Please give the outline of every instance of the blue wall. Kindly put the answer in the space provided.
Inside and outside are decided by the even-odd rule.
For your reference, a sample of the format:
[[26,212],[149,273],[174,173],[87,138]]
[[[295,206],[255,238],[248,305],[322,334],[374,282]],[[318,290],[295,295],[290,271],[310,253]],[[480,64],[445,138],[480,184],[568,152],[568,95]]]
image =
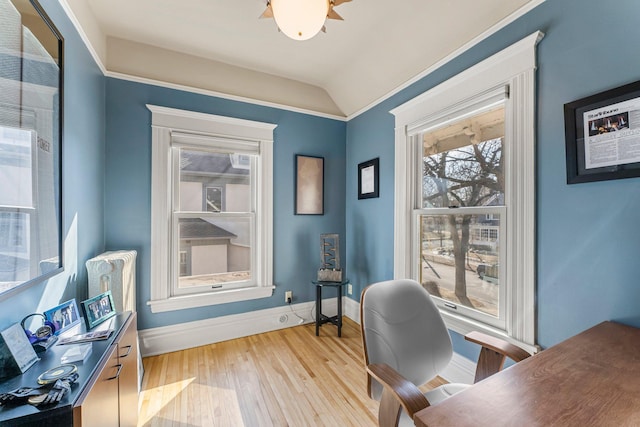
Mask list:
[[[138,251],[137,305],[139,330],[284,305],[284,291],[293,290],[294,303],[313,300],[314,296],[310,281],[319,267],[319,234],[333,232],[345,235],[344,213],[345,209],[345,143],[346,123],[287,111],[110,78],[107,82],[107,112],[106,201],[105,205],[106,245],[108,250],[133,249]],[[277,124],[274,134],[274,281],[276,288],[273,297],[257,300],[153,314],[146,303],[150,300],[149,282],[150,278],[151,177],[151,114],[144,104],[149,104]],[[321,216],[293,215],[295,153],[325,157],[325,214]]]
[[63,210],[64,272],[47,281],[34,285],[7,298],[0,298],[0,330],[19,321],[26,315],[36,311],[41,312],[71,298],[85,299],[87,294],[84,261],[104,251],[104,217],[103,213],[105,129],[105,79],[58,2],[53,0],[42,0],[42,5],[65,39],[64,89],[63,158]]
[[[393,205],[394,119],[388,111],[539,29],[547,34],[538,47],[537,178],[537,288],[538,342],[546,347],[608,318],[640,326],[640,292],[635,265],[640,239],[637,216],[640,211],[640,182],[638,178],[573,185],[566,185],[563,103],[640,79],[640,57],[635,54],[633,41],[640,36],[640,27],[635,22],[640,13],[640,4],[633,0],[617,0],[615,13],[602,13],[602,3],[594,0],[550,0],[429,75],[346,124],[341,122],[286,111],[103,77],[57,1],[44,0],[43,5],[66,39],[64,151],[63,178],[65,257],[65,272],[44,283],[38,284],[0,303],[0,327],[5,327],[35,310],[44,310],[70,297],[82,299],[87,295],[85,261],[105,250],[138,249],[138,295],[139,325],[141,329],[283,305],[283,291],[293,289],[297,302],[313,300],[309,282],[318,267],[317,245],[320,232],[341,232],[349,275],[354,285],[354,300],[366,284],[393,277]],[[149,298],[150,193],[151,146],[150,116],[146,103],[279,124],[275,132],[274,274],[277,287],[273,298],[151,315],[146,303]],[[326,157],[325,216],[293,216],[294,154],[318,155]],[[380,157],[380,199],[357,200],[357,163]],[[466,354],[474,351],[454,335],[455,350]]]
[[[572,185],[566,185],[563,104],[605,90],[640,79],[640,57],[636,54],[634,41],[640,37],[640,27],[637,23],[640,5],[636,0],[615,1],[615,12],[604,11],[602,2],[594,0],[548,0],[535,9],[423,79],[349,122],[347,128],[347,204],[346,217],[347,239],[347,263],[354,286],[354,299],[365,284],[393,277],[393,206],[394,118],[388,111],[538,30],[547,34],[538,46],[537,115],[537,327],[538,342],[545,348],[600,322],[609,319],[640,326],[640,284],[635,264],[640,248],[640,229],[637,225],[640,208],[640,182],[638,178]],[[355,194],[357,186],[356,167],[358,163],[380,155],[381,199],[358,201]],[[454,348],[465,355],[475,352],[455,335]]]

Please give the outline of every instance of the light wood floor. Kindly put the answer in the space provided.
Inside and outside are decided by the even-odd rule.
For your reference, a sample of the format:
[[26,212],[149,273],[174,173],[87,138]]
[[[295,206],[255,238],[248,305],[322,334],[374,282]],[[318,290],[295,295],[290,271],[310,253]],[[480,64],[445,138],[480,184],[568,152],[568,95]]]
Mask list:
[[[336,326],[323,324],[319,337],[315,337],[315,326],[310,324],[143,359],[145,374],[142,388],[139,426],[219,426],[240,427],[269,426],[376,426],[378,403],[367,397],[359,325],[345,317],[341,338],[337,337]],[[433,385],[441,383],[436,379]]]

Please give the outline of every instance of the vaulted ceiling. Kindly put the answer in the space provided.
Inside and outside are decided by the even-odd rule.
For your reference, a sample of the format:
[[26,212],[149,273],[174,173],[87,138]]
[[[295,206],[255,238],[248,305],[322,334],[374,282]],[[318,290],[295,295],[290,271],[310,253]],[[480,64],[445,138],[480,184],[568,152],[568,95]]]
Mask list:
[[133,77],[216,93],[338,117],[353,116],[462,49],[468,47],[488,33],[538,4],[544,0],[394,0],[353,0],[335,8],[345,21],[328,20],[325,31],[308,41],[293,41],[278,31],[274,19],[258,19],[267,4],[264,0],[62,0],[92,46],[96,57],[108,75]]

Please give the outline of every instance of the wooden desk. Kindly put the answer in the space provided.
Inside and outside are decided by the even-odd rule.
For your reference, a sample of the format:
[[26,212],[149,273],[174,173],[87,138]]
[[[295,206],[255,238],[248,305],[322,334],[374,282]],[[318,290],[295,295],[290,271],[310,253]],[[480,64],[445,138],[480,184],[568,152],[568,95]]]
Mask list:
[[510,426],[640,426],[640,329],[610,322],[604,322],[509,368],[438,404],[418,412],[413,420],[418,427]]

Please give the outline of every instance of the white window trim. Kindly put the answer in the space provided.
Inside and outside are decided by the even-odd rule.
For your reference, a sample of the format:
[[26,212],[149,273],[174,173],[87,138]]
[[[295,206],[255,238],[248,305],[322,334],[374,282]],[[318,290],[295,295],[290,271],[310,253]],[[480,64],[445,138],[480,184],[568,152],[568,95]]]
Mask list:
[[510,101],[518,107],[507,111],[505,136],[508,141],[514,141],[517,146],[509,147],[511,154],[507,159],[511,170],[517,170],[507,183],[507,205],[512,207],[508,210],[507,223],[516,225],[507,237],[506,246],[511,248],[512,267],[506,280],[517,285],[510,287],[513,291],[508,296],[505,330],[481,323],[445,310],[440,310],[449,329],[462,334],[477,330],[506,339],[523,347],[532,352],[537,351],[535,340],[535,90],[536,46],[545,35],[538,31],[391,111],[395,116],[395,211],[394,234],[394,278],[413,277],[412,239],[410,235],[412,227],[413,197],[416,190],[414,179],[417,165],[408,130],[417,128],[428,118],[481,93],[503,85],[510,86]]
[[[153,313],[199,307],[268,297],[272,296],[274,288],[272,271],[273,225],[273,131],[277,125],[151,105],[146,106],[152,113],[152,119],[151,234],[151,267],[150,288],[151,300],[147,302]],[[260,263],[257,287],[224,290],[202,294],[171,296],[171,289],[169,265],[171,245],[171,157],[170,152],[172,132],[200,133],[215,137],[242,139],[259,142],[262,161],[259,170],[261,180],[263,184],[262,191],[258,192],[257,204],[260,208],[260,215],[257,222],[260,232],[256,237]]]

